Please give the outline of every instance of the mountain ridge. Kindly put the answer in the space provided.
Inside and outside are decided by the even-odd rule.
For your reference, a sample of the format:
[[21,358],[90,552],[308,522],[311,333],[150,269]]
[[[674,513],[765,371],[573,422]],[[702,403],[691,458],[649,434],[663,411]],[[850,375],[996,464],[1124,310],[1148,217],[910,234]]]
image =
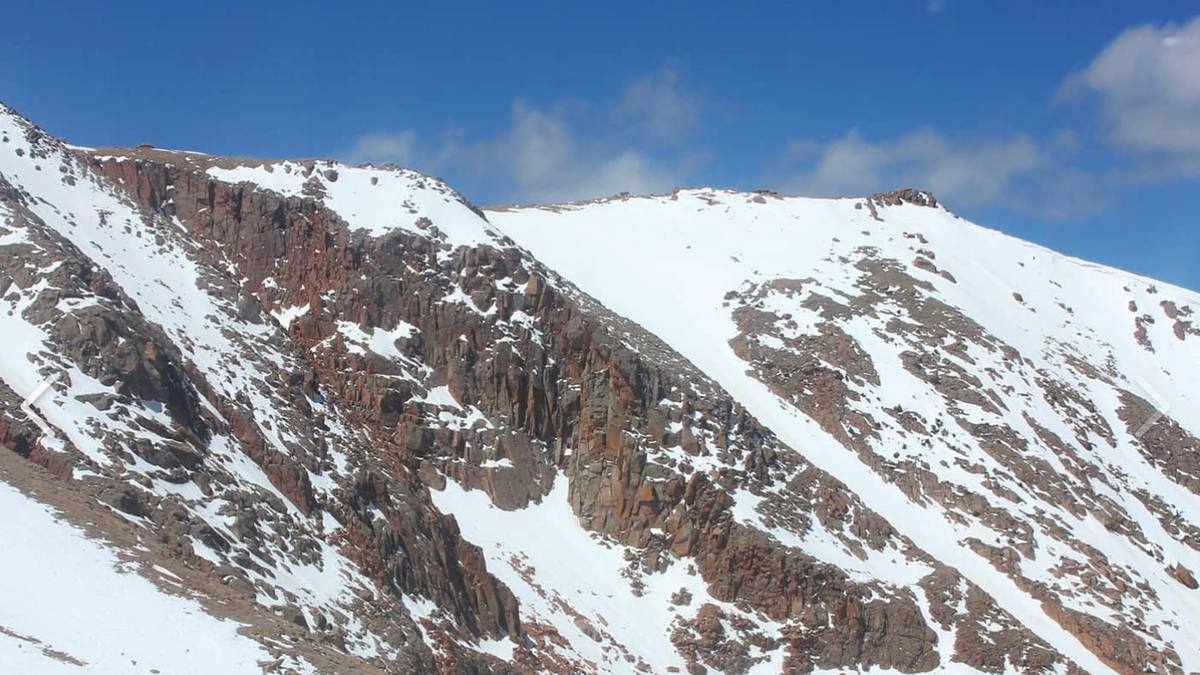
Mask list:
[[[839,668],[895,668],[904,672],[1176,672],[1195,661],[1162,611],[1180,610],[1163,580],[1187,589],[1200,537],[1167,506],[1194,499],[1194,433],[1170,418],[1145,441],[1128,437],[1154,410],[1122,382],[1113,363],[1089,364],[1085,354],[1043,356],[1040,341],[963,309],[963,287],[984,288],[965,262],[964,246],[944,246],[924,212],[967,227],[918,190],[845,200],[778,199],[756,193],[678,190],[674,195],[489,211],[495,223],[444,182],[399,170],[285,162],[207,167],[192,155],[142,148],[124,154],[66,148],[4,110],[4,207],[11,260],[0,296],[17,298],[5,321],[48,363],[69,364],[70,385],[44,408],[56,428],[71,430],[66,443],[41,438],[15,409],[36,380],[27,365],[7,363],[1,399],[4,444],[143,524],[174,547],[168,559],[210,575],[310,636],[294,639],[288,668],[318,670],[295,660],[306,640],[340,645],[344,653],[380,666],[445,672],[820,672]],[[1143,363],[1142,352],[1180,364],[1194,356],[1190,292],[1146,283],[1120,296],[1156,299],[1166,322],[1131,308],[1079,307],[1078,326],[1121,346],[1118,362]],[[968,553],[921,551],[904,532],[919,528],[934,503],[945,519],[978,523]],[[808,266],[771,262],[789,222],[845,224],[818,242],[784,245],[795,253],[848,241],[826,262],[824,249],[805,259]],[[1066,523],[1078,501],[1089,522],[1103,517],[1111,535],[1065,536],[1058,521],[1020,510],[1032,502]],[[1104,594],[1021,569],[1050,548],[1068,579],[1089,580],[1103,567]],[[883,450],[928,442],[962,471],[939,476],[912,453],[884,462]],[[865,403],[888,394],[880,387],[894,378],[918,377],[922,404],[903,408]],[[1035,315],[1076,315],[1058,298],[1024,288],[1003,300]],[[1123,478],[1088,453],[1110,439],[1145,474]],[[599,225],[537,221],[647,206],[670,209],[679,226],[650,213],[597,215]],[[1108,552],[1125,540],[1134,554],[1115,566],[1086,555],[1089,540]],[[775,217],[765,248],[747,253],[736,247],[755,238],[750,224]],[[891,317],[874,331],[908,341],[902,354],[854,327]],[[836,208],[834,216],[780,219],[772,208]],[[569,548],[540,546],[539,522],[552,522]],[[699,278],[678,245],[704,250]],[[1172,396],[1195,378],[1193,366],[1170,379]],[[1010,546],[982,541],[982,532],[1010,531]],[[900,232],[857,230],[899,217]],[[89,420],[104,442],[88,442],[77,417]],[[901,488],[905,501],[881,502],[874,494]],[[676,238],[653,243],[646,221]],[[316,580],[330,588],[322,598],[303,591]],[[1047,399],[1047,406],[1022,403],[1012,392]],[[230,518],[260,499],[254,518]],[[1123,321],[1091,325],[1092,316],[1123,316]],[[555,575],[554,569],[587,568],[588,575]],[[970,576],[1017,594],[976,587]],[[629,289],[611,286],[639,269]]]

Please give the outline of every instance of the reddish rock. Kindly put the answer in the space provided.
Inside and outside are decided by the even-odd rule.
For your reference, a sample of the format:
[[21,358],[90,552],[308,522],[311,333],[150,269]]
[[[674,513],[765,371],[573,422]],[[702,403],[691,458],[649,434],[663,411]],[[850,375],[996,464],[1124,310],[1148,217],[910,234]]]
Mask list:
[[1194,590],[1200,589],[1200,586],[1192,572],[1181,563],[1176,563],[1175,565],[1168,568],[1168,571],[1182,584],[1188,588]]

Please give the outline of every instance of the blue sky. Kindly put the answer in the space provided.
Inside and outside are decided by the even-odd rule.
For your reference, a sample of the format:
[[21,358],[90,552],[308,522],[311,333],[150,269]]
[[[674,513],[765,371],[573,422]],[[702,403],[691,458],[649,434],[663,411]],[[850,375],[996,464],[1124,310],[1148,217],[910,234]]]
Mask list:
[[52,132],[82,145],[127,145],[141,143],[235,155],[393,161],[442,176],[479,204],[546,201],[703,184],[820,195],[857,194],[908,186],[927,188],[964,217],[1072,254],[1200,289],[1200,235],[1194,203],[1200,180],[1200,2],[994,2],[951,0],[810,2],[492,3],[319,3],[63,3],[51,10],[42,3],[17,3],[4,11],[9,28],[0,44],[0,97]]

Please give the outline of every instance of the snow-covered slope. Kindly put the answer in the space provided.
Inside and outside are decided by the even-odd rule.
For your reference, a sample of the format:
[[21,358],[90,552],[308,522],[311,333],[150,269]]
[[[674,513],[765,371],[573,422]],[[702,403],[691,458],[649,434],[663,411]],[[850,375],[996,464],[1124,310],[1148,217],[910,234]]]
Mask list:
[[[7,447],[63,478],[65,494],[78,491],[90,505],[102,505],[138,528],[146,549],[180,567],[203,571],[236,599],[228,612],[336,634],[337,650],[371,673],[370,661],[395,658],[432,659],[414,620],[429,613],[427,600],[381,586],[354,560],[363,553],[344,542],[363,516],[339,498],[361,472],[390,478],[394,473],[373,456],[369,433],[330,403],[316,382],[303,383],[306,357],[286,337],[288,307],[264,307],[245,286],[230,255],[214,245],[207,246],[174,215],[146,208],[98,169],[97,161],[73,150],[0,104],[0,289],[5,350],[0,356],[1,435]],[[281,634],[261,648],[187,603],[156,597],[138,579],[121,580],[98,547],[81,542],[45,515],[5,519],[14,532],[3,540],[8,571],[36,563],[37,555],[58,555],[21,594],[5,592],[0,627],[28,645],[7,645],[1,664],[40,644],[74,654],[102,672],[117,672],[111,660],[144,657],[167,672],[259,672],[258,660],[278,670],[299,659]],[[384,209],[397,227],[429,228],[431,212],[445,230],[425,232],[441,250],[487,237],[485,221],[439,182],[400,171],[377,171],[392,198]],[[374,328],[365,346],[428,375],[429,369],[397,352],[394,342],[409,331],[402,323]],[[55,573],[69,575],[80,597],[67,607],[33,603]],[[36,412],[51,428],[44,436],[18,404],[45,380],[53,385],[36,400]],[[103,606],[127,592],[129,622],[103,627]],[[387,223],[348,212],[357,227],[381,230]],[[2,485],[13,513],[34,508]],[[77,613],[80,621],[50,630],[51,617]],[[125,630],[108,653],[102,649],[107,630]],[[302,640],[300,651],[329,651],[320,641]],[[195,645],[212,653],[188,661],[185,652]],[[164,635],[194,624],[196,636]],[[5,574],[5,583],[20,584],[20,577]]]
[[[0,572],[0,668],[120,670],[118,656],[142,670],[247,672],[690,673],[1183,673],[1200,670],[1196,570],[1200,570],[1200,441],[1196,441],[1200,350],[1196,294],[1071,259],[962,221],[916,191],[837,201],[713,190],[481,212],[443,182],[400,167],[351,167],[325,160],[259,161],[162,150],[70,148],[0,105],[0,328],[7,341],[0,368],[0,507],[9,514],[0,541],[15,553]],[[45,436],[19,404],[48,375],[57,379],[34,406],[53,431]],[[77,608],[71,631],[34,599],[58,593]],[[104,607],[139,610],[114,619],[116,654],[102,651]],[[199,640],[217,647],[195,661],[181,660]]]
[[[476,214],[464,199],[440,180],[403,168],[350,167],[327,159],[307,162],[284,161],[271,163],[248,162],[229,167],[209,166],[206,173],[217,179],[232,183],[246,182],[285,196],[318,195],[326,205],[344,219],[352,230],[363,230],[377,237],[398,229],[421,233],[436,226],[451,247],[498,243],[483,218]],[[180,159],[196,161],[205,156],[191,155]]]
[[[212,618],[194,601],[186,597],[182,580],[165,570],[157,570],[163,579],[177,586],[175,594],[167,594],[122,562],[115,551],[85,537],[81,531],[58,520],[53,512],[7,485],[0,482],[0,540],[5,543],[0,562],[0,665],[7,674],[149,672],[195,674],[253,672],[276,658],[255,641],[239,634],[237,624]],[[311,664],[291,658],[286,666],[301,674],[314,672]]]
[[[610,308],[651,330],[715,380],[806,459],[834,475],[924,551],[984,589],[1025,626],[1090,672],[1112,672],[1096,645],[1109,631],[1079,628],[1079,620],[1045,608],[1044,601],[1129,629],[1153,651],[1166,651],[1186,673],[1200,669],[1200,597],[1180,581],[1176,566],[1200,570],[1194,520],[1200,508],[1193,455],[1175,462],[1166,456],[1200,434],[1200,338],[1189,320],[1200,299],[1196,293],[1071,258],[963,221],[918,192],[867,199],[815,200],[696,188],[662,196],[490,211],[489,218],[498,228]],[[782,542],[827,558],[819,531],[775,533]],[[736,511],[744,521],[760,525],[765,496],[738,493]],[[1162,399],[1170,414],[1139,439],[1134,434],[1155,412],[1123,398]],[[889,569],[851,558],[847,571],[887,579]],[[982,496],[988,506],[946,497],[947,493]],[[832,381],[810,375],[823,371],[835,374]]]

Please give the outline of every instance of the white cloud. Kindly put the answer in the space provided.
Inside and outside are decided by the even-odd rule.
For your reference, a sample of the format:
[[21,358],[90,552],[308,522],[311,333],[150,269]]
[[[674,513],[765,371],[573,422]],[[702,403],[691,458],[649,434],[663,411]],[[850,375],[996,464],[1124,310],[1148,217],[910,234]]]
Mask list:
[[410,164],[415,157],[416,143],[416,134],[411,131],[400,131],[368,134],[359,137],[350,151],[346,153],[349,161],[356,162],[368,161],[376,163],[389,161],[404,165]]
[[[512,105],[509,124],[494,135],[478,137],[464,130],[449,131],[438,138],[419,137],[410,130],[361,136],[344,156],[350,161],[393,161],[430,173],[445,175],[474,197],[491,202],[558,202],[610,196],[624,191],[637,194],[666,192],[681,184],[698,164],[697,156],[668,146],[699,125],[700,99],[681,90],[674,71],[664,70],[632,83],[614,105],[589,118],[587,113],[598,109],[584,105],[564,105],[546,110],[517,99]],[[625,142],[629,128],[636,129],[640,144]]]
[[913,131],[889,140],[871,141],[855,130],[828,142],[797,138],[788,145],[789,164],[799,168],[781,182],[780,189],[791,193],[819,196],[858,196],[906,187],[928,190],[951,207],[1003,206],[1012,210],[1056,217],[1075,217],[1099,210],[1105,203],[1095,176],[1067,165],[1064,160],[1078,148],[1075,135],[1066,130],[1044,141],[1022,133],[990,138],[954,138],[932,128]]
[[927,12],[934,13],[939,13],[945,11],[948,5],[948,0],[928,0],[926,7]]
[[831,195],[855,195],[902,187],[917,187],[930,190],[941,199],[965,205],[977,205],[993,202],[1004,196],[1018,177],[1046,167],[1050,161],[1044,150],[1027,135],[1018,134],[1003,138],[968,141],[949,138],[936,130],[926,129],[908,133],[894,140],[878,142],[869,141],[856,131],[824,144],[805,140],[793,143],[792,152],[815,157],[812,167],[793,178],[790,187],[808,194]]
[[1200,16],[1182,25],[1140,25],[1124,31],[1101,51],[1087,68],[1068,77],[1062,88],[1063,96],[1075,96],[1086,92],[1097,97],[1109,141],[1130,151],[1168,156],[1195,170],[1200,156]]
[[679,87],[677,74],[673,70],[665,69],[632,83],[626,90],[622,99],[612,108],[612,116],[617,122],[624,123],[632,122],[642,127],[651,137],[664,140],[676,140],[694,131],[699,127],[701,103],[698,97],[684,91]]
[[[1014,210],[1053,216],[1077,216],[1101,210],[1113,191],[1137,184],[1200,175],[1200,16],[1184,24],[1143,25],[1130,28],[1106,45],[1085,69],[1069,76],[1060,89],[1060,97],[1092,97],[1098,104],[1106,141],[1128,152],[1135,161],[1134,167],[1117,170],[1083,170],[1069,160],[1083,145],[1072,131],[1041,139],[1022,133],[991,137],[954,137],[932,128],[913,131],[891,139],[872,140],[853,130],[831,141],[796,140],[789,147],[789,158],[802,168],[781,186],[789,191],[821,195],[856,195],[902,187],[926,188],[952,206],[1002,205]],[[930,0],[928,11],[945,10],[946,0]]]
[[668,191],[683,178],[684,164],[670,164],[653,159],[646,154],[633,149],[612,148],[600,139],[583,140],[579,138],[561,113],[548,112],[519,101],[513,104],[511,124],[507,131],[497,137],[469,143],[454,142],[443,147],[439,155],[441,161],[491,183],[491,191],[512,196],[511,201],[532,202],[554,202],[609,196],[624,191],[639,193]]

